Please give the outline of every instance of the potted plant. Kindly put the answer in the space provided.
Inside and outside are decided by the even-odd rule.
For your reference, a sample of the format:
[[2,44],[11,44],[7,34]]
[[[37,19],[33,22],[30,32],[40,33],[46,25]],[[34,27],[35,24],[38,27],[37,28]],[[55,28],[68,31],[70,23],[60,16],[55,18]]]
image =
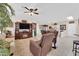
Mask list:
[[0,3],[0,28],[1,34],[5,32],[7,26],[8,27],[9,27],[13,25],[11,18],[11,16],[15,15],[14,12],[13,8],[8,4],[6,3]]
[[[13,8],[7,3],[0,3],[0,28],[1,34],[0,35],[4,36],[2,35],[5,33],[6,29],[6,27],[9,27],[13,25],[11,18],[11,16],[15,15],[14,12]],[[10,51],[10,42],[4,41],[5,40],[0,37],[0,55],[5,55],[3,56],[8,55],[9,55]]]
[[3,39],[1,39],[0,42],[0,56],[9,56],[10,54],[10,42],[8,42]]

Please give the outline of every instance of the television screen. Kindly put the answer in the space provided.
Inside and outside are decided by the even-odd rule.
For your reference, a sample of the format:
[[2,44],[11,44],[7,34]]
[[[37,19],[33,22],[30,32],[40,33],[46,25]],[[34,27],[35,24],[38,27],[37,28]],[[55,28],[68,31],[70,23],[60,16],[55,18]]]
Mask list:
[[30,28],[30,24],[22,23],[20,23],[19,27],[20,25],[20,29],[29,29]]

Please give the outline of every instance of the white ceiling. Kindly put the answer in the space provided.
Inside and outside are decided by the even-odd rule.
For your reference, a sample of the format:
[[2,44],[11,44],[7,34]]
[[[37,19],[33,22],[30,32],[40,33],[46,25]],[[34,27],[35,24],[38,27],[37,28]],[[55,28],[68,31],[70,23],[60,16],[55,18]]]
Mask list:
[[[15,16],[12,17],[13,20],[17,20],[21,19],[32,20],[37,22],[41,24],[45,24],[51,21],[53,22],[58,21],[62,21],[67,20],[66,17],[71,16],[73,16],[75,18],[79,18],[79,4],[77,3],[34,3],[30,4],[26,3],[17,3],[11,4],[10,2],[10,4],[13,8],[15,11]],[[39,10],[38,9],[39,15],[29,16],[30,15],[25,15],[24,13],[25,9],[22,7],[26,7],[25,6],[29,7],[38,8]]]

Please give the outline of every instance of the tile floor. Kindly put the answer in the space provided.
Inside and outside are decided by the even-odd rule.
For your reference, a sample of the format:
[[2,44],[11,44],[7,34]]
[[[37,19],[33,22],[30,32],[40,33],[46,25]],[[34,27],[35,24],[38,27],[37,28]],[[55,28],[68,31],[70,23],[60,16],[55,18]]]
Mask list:
[[[52,52],[51,50],[49,54],[48,52],[48,56],[74,56],[74,53],[72,52],[73,44],[73,40],[79,40],[79,37],[77,37],[73,36],[75,37],[69,36],[65,37],[63,37],[58,39],[57,44],[57,49],[52,49]],[[79,55],[78,53],[77,55]]]

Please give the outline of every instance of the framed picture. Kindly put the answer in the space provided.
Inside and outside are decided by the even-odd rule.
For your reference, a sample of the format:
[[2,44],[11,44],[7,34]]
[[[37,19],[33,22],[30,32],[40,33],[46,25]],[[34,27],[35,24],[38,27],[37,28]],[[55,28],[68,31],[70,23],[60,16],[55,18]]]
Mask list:
[[66,25],[60,25],[60,31],[66,30]]

